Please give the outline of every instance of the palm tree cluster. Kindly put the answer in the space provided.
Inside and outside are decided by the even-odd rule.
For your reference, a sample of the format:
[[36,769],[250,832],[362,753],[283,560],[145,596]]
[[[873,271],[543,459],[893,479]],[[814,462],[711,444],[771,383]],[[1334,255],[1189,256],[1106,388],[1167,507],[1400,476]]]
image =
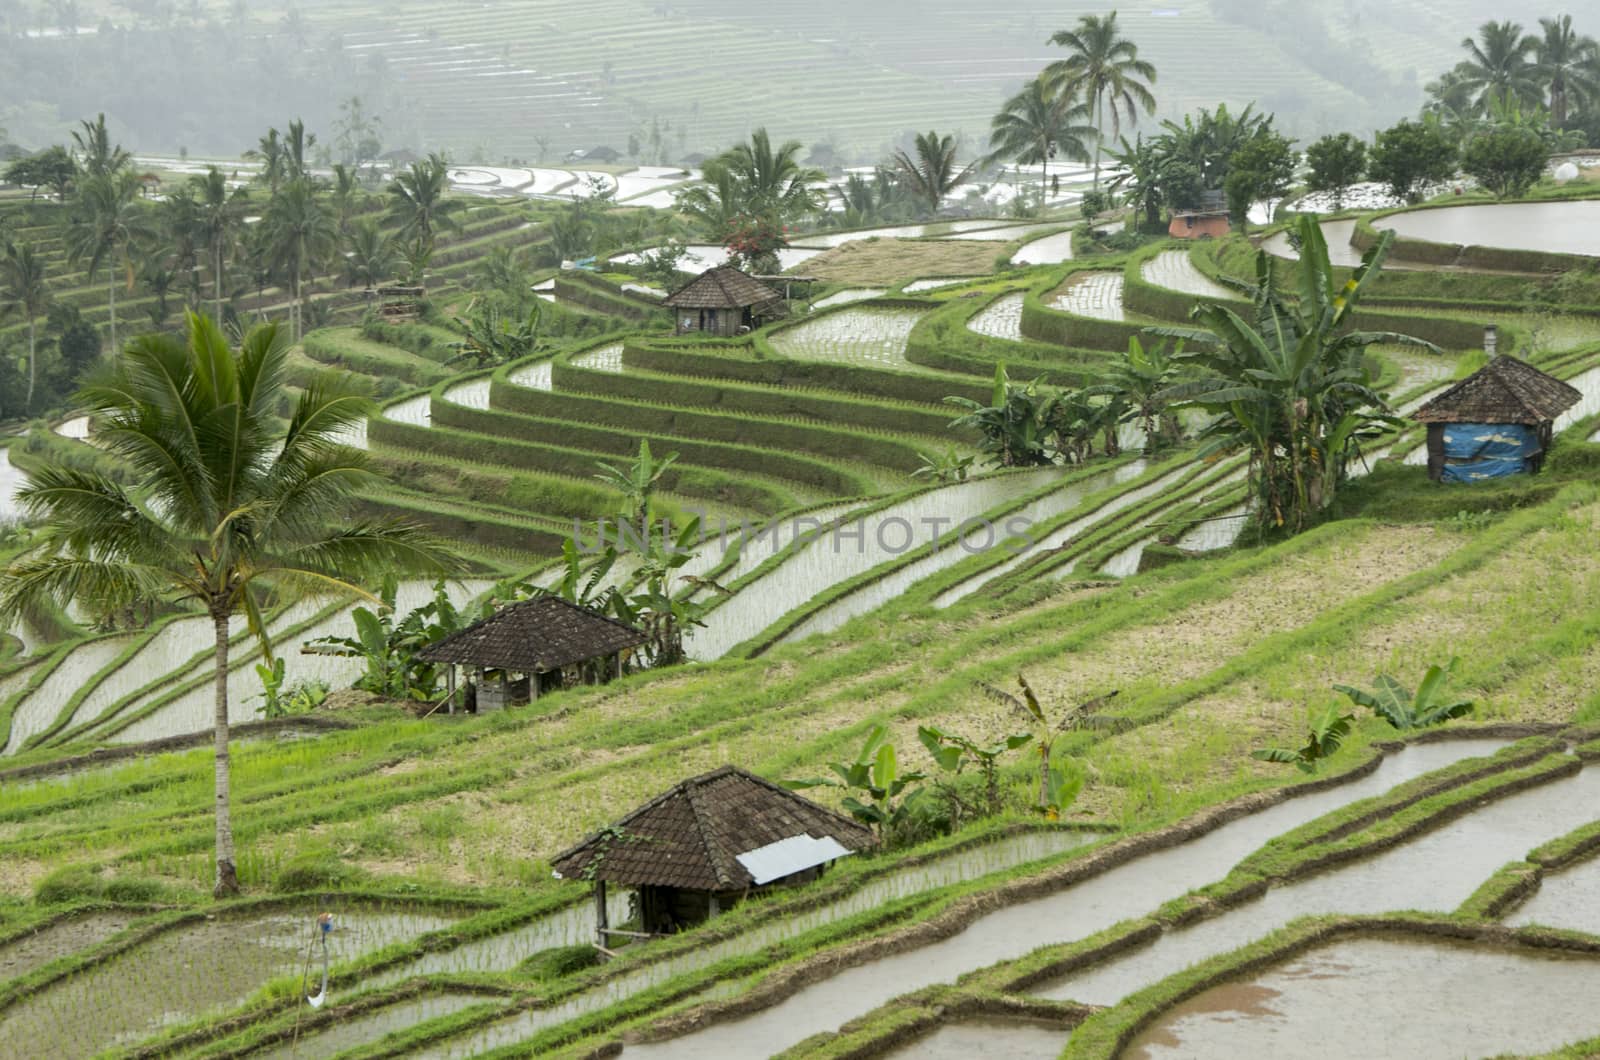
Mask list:
[[1148,138],[1139,135],[1131,144],[1124,136],[1111,156],[1119,167],[1108,188],[1139,214],[1141,227],[1150,230],[1163,229],[1162,210],[1195,209],[1209,193],[1233,192],[1229,177],[1260,169],[1262,157],[1288,157],[1288,142],[1275,133],[1273,115],[1257,111],[1253,103],[1235,113],[1222,103],[1214,111],[1203,108],[1179,121],[1163,120],[1159,133]]
[[1600,130],[1600,48],[1594,38],[1577,32],[1570,14],[1539,19],[1539,33],[1528,33],[1516,21],[1488,21],[1480,27],[1477,38],[1466,38],[1461,43],[1468,56],[1427,88],[1430,100],[1426,109],[1447,122],[1470,125],[1474,119],[1490,119],[1509,110],[1548,113],[1548,124],[1556,130],[1586,130],[1591,137]]
[[1120,138],[1123,125],[1136,123],[1139,110],[1153,115],[1156,101],[1150,89],[1158,78],[1153,64],[1139,58],[1137,45],[1120,34],[1115,9],[1106,16],[1082,15],[1074,28],[1053,33],[1049,43],[1067,49],[1067,57],[1047,65],[1042,77],[1060,96],[1081,99],[1096,131],[1094,158],[1094,188],[1099,188],[1102,152],[1109,118],[1111,137]]
[[788,228],[821,209],[825,201],[817,186],[825,180],[824,174],[799,163],[800,141],[791,140],[774,147],[765,127],[755,130],[748,142],[737,144],[703,165],[704,181],[682,192],[677,199],[678,210],[687,215],[707,236],[728,247],[735,257],[756,272],[777,272],[777,251],[786,246]]

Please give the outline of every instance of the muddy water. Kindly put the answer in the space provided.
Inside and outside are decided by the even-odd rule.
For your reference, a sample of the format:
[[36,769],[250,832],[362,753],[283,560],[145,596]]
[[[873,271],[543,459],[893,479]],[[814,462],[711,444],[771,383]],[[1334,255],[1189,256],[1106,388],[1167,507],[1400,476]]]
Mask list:
[[749,584],[708,614],[705,626],[694,630],[686,642],[690,656],[702,660],[716,659],[738,643],[760,632],[776,619],[815,597],[818,592],[928,543],[944,532],[1005,502],[1039,488],[1060,474],[1059,468],[1042,471],[986,476],[922,493],[845,524],[838,532],[820,533],[765,576]]
[[1264,897],[1220,916],[1166,934],[1156,942],[1034,991],[1043,996],[1106,1005],[1202,960],[1229,951],[1301,917],[1324,914],[1374,914],[1399,910],[1447,912],[1457,907],[1502,864],[1517,859],[1542,842],[1561,836],[1599,815],[1600,769],[1591,769],[1491,803],[1476,812],[1375,857],[1270,890]]
[[[1349,244],[1357,222],[1352,220],[1326,222],[1321,225],[1322,233],[1327,244],[1330,263],[1335,266],[1353,268],[1361,263],[1362,253]],[[1286,230],[1268,237],[1261,246],[1272,255],[1290,260],[1298,260],[1299,254],[1290,243]]]
[[1068,1030],[1042,1022],[1027,1020],[977,1019],[941,1027],[930,1034],[882,1055],[886,1058],[929,1060],[971,1060],[977,1056],[987,1060],[1052,1060],[1060,1054],[1069,1036]]
[[1402,237],[1439,243],[1474,245],[1595,256],[1600,256],[1600,200],[1580,200],[1567,202],[1539,202],[1450,207],[1399,213],[1381,219],[1377,225],[1395,230]]
[[[1179,478],[1191,472],[1192,467],[1181,467],[1142,486],[1119,495],[1093,511],[1050,533],[1030,550],[1017,557],[1005,561],[943,592],[933,601],[936,607],[947,607],[981,588],[985,584],[1009,572],[1026,559],[1042,551],[1057,550],[1069,544],[1091,527],[1166,488]],[[1061,573],[1062,577],[1072,569],[1069,565]]]
[[1294,1057],[1300,1058],[1405,1057],[1409,1060],[1453,1060],[1465,1056],[1542,1053],[1600,1032],[1600,1008],[1592,1002],[1600,985],[1600,962],[1550,954],[1466,947],[1428,939],[1356,938],[1320,947],[1247,981],[1219,985],[1174,1008],[1132,1042],[1123,1058]]
[[798,640],[810,635],[833,630],[852,618],[874,610],[905,592],[914,583],[948,568],[974,554],[1004,546],[1007,525],[1026,527],[1054,518],[1078,506],[1089,495],[1142,474],[1146,466],[1144,460],[1135,460],[1119,468],[1098,473],[1049,494],[1009,514],[997,514],[982,522],[973,524],[961,540],[904,565],[892,573],[822,608],[782,638],[783,643]]
[[50,962],[101,943],[126,927],[134,918],[132,914],[118,913],[93,913],[60,922],[0,946],[0,982],[28,974]]
[[1583,863],[1544,877],[1538,891],[1528,900],[1505,918],[1507,923],[1518,926],[1536,924],[1587,932],[1600,935],[1600,858],[1592,858]]
[[[318,910],[309,906],[302,912],[214,920],[168,932],[138,947],[57,984],[10,1007],[0,1025],[0,1056],[82,1056],[139,1039],[165,1026],[241,1001],[273,977],[302,974]],[[378,913],[336,909],[339,927],[330,939],[329,953],[336,962],[449,923],[447,918],[430,913]],[[333,983],[329,992],[336,996],[341,984]]]
[[[869,881],[845,898],[820,908],[776,918],[726,940],[693,950],[618,978],[547,1011],[531,1011],[491,1025],[471,1035],[443,1043],[423,1055],[431,1057],[465,1057],[522,1040],[541,1029],[612,1004],[684,972],[703,968],[731,955],[747,953],[835,921],[905,897],[1054,855],[1086,842],[1091,837],[1068,829],[1027,833],[952,854]],[[711,988],[707,996],[730,996],[738,990],[736,982]],[[766,1055],[768,1051],[711,1052],[709,1056]]]
[[1038,947],[1081,939],[1129,918],[1148,914],[1167,901],[1224,876],[1240,860],[1269,839],[1338,808],[1465,757],[1489,753],[1503,744],[1493,741],[1459,740],[1413,746],[1386,758],[1373,774],[1331,789],[1293,799],[1227,824],[1176,848],[1151,853],[1048,896],[1011,905],[980,917],[956,936],[844,971],[804,988],[782,1002],[740,1021],[711,1025],[702,1031],[656,1044],[627,1048],[625,1055],[638,1058],[699,1060],[707,1056],[769,1055],[870,1011],[892,998],[936,983],[949,982],[968,971],[1025,955]]
[[400,422],[426,427],[431,426],[431,395],[424,394],[389,406],[382,410],[382,415],[386,418]]
[[245,1055],[262,1060],[306,1060],[313,1057],[327,1057],[356,1045],[375,1040],[425,1021],[455,1013],[472,1006],[495,1000],[486,996],[458,993],[443,993],[410,1000],[383,1008],[358,1017],[338,1022],[319,1032],[300,1035],[298,1039],[277,1047]]
[[478,409],[489,409],[491,381],[489,377],[485,376],[457,384],[446,389],[441,395],[444,400],[453,404]]

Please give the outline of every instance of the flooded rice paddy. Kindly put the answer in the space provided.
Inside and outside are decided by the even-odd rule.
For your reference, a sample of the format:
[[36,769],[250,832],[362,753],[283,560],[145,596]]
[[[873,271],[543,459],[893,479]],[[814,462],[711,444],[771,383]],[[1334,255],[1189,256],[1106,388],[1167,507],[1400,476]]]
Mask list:
[[1455,740],[1412,746],[1386,757],[1375,772],[1334,788],[1301,796],[1227,823],[1181,845],[1145,855],[1042,898],[1018,902],[980,916],[955,936],[847,969],[798,990],[788,998],[753,1015],[661,1042],[628,1047],[623,1054],[640,1060],[697,1059],[707,1056],[769,1055],[867,1013],[892,998],[934,984],[954,981],[962,973],[1022,956],[1042,946],[1076,941],[1129,918],[1145,915],[1193,889],[1222,878],[1238,861],[1273,837],[1348,804],[1464,758],[1491,752],[1501,745],[1491,741]]
[[1235,300],[1242,296],[1211,279],[1194,266],[1187,250],[1171,250],[1162,252],[1142,265],[1142,279],[1155,286],[1185,293],[1202,299]]
[[976,333],[998,338],[1018,341],[1022,340],[1021,321],[1025,293],[1019,292],[1001,296],[968,319],[968,328]]
[[1123,273],[1108,271],[1079,273],[1070,279],[1049,298],[1048,304],[1055,309],[1094,319],[1120,322],[1126,319],[1123,303]]
[[27,482],[25,474],[11,462],[9,447],[0,447],[0,525],[20,520],[23,513],[15,495]]
[[1377,914],[1402,910],[1445,913],[1456,908],[1502,865],[1598,817],[1600,769],[1589,768],[1572,777],[1554,780],[1492,802],[1474,812],[1380,854],[1294,882],[1274,886],[1264,896],[1212,918],[1166,932],[1154,942],[1032,991],[1040,996],[1107,1005],[1194,964],[1271,933],[1299,917],[1326,914]]
[[1600,200],[1504,203],[1417,210],[1394,214],[1376,221],[1377,227],[1394,229],[1401,237],[1438,243],[1469,245],[1594,256],[1600,256]]
[[1504,918],[1507,923],[1516,926],[1535,924],[1584,932],[1600,935],[1600,859],[1592,858],[1582,863],[1544,876],[1536,893]]
[[925,1036],[882,1055],[897,1060],[971,1060],[977,1056],[987,1060],[1052,1060],[1060,1054],[1069,1037],[1069,1030],[1043,1022],[1023,1019],[973,1019],[942,1026]]
[[127,927],[135,919],[131,913],[116,912],[112,913],[91,913],[64,920],[0,945],[0,982],[26,975],[55,960],[98,945]]
[[431,426],[431,395],[423,394],[385,407],[382,413],[386,418],[399,422],[425,427]]
[[3,753],[8,755],[17,753],[29,739],[49,728],[71,697],[136,641],[137,635],[103,637],[83,644],[76,648],[27,696],[18,703],[13,713],[10,731]]
[[591,350],[573,355],[570,359],[573,366],[601,372],[620,373],[624,371],[623,355],[624,345],[619,342],[604,345]]
[[1592,1003],[1600,982],[1600,962],[1556,955],[1473,947],[1424,939],[1384,938],[1356,938],[1322,946],[1247,980],[1217,985],[1171,1010],[1129,1044],[1124,1060],[1293,1056],[1311,1060],[1387,1056],[1434,1060],[1455,1060],[1459,1057],[1540,1053],[1600,1033],[1600,1008]]
[[[739,643],[765,630],[771,623],[832,586],[873,569],[881,563],[923,547],[949,529],[1042,486],[1061,474],[1058,469],[981,477],[923,492],[847,522],[836,531],[819,531],[814,522],[802,527],[798,536],[804,543],[770,572],[748,584],[709,613],[704,627],[694,629],[685,642],[691,656],[702,661],[718,658]],[[765,546],[767,558],[774,554],[774,546]]]
[[490,401],[491,379],[487,375],[450,386],[442,392],[442,399],[453,404],[476,409],[488,409]]
[[531,389],[553,390],[552,367],[551,360],[545,359],[530,364],[524,365],[508,373],[507,379],[513,384]]
[[[239,1003],[275,977],[302,975],[320,906],[298,911],[212,919],[176,928],[9,1006],[0,1027],[0,1056],[84,1056],[141,1038],[165,1026]],[[338,926],[328,945],[335,962],[447,925],[450,918],[432,914],[334,909]]]
[[811,303],[811,310],[822,309],[880,297],[888,292],[886,288],[848,288],[837,292]]
[[1056,264],[1073,259],[1072,231],[1066,231],[1058,234],[1037,239],[1022,246],[1012,257],[1011,262],[1016,265],[1033,265]]
[[482,995],[445,992],[414,998],[351,1018],[339,1020],[315,1031],[301,1034],[288,1043],[246,1054],[254,1060],[308,1060],[313,1057],[325,1057],[435,1018],[443,1017],[492,1000]]
[[770,340],[774,351],[781,356],[804,360],[819,360],[876,367],[906,368],[906,348],[910,333],[923,314],[920,310],[858,309],[843,310],[773,333]]

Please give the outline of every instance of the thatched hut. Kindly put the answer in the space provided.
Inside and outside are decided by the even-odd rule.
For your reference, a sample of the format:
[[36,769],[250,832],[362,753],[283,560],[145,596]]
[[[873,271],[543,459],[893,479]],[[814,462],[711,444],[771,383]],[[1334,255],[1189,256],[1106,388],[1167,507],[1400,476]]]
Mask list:
[[[593,881],[597,916],[597,944],[605,952],[610,935],[649,936],[670,933],[714,916],[759,890],[813,880],[834,860],[867,848],[876,842],[870,829],[744,770],[726,766],[683,782],[551,860],[556,878]],[[637,889],[640,932],[609,928],[606,910],[607,884]]]
[[701,332],[722,337],[735,336],[767,322],[787,316],[787,306],[779,292],[732,266],[725,265],[712,268],[670,294],[662,302],[675,312],[678,334]]
[[453,710],[457,666],[466,668],[474,677],[477,710],[483,712],[533,700],[542,692],[561,688],[569,679],[600,681],[620,674],[625,653],[646,642],[644,633],[604,615],[555,596],[545,595],[504,607],[491,616],[428,647],[418,656],[425,661],[449,666],[448,685]]
[[1412,413],[1411,419],[1428,425],[1428,468],[1430,479],[1447,482],[1475,481],[1521,473],[1537,473],[1550,443],[1555,419],[1582,399],[1580,391],[1514,357],[1496,356],[1484,368],[1442,392]]

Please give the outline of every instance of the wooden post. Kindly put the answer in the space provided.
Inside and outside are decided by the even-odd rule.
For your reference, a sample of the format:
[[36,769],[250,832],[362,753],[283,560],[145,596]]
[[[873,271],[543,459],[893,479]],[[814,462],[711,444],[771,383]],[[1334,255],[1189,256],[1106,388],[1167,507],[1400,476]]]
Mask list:
[[530,686],[529,695],[529,701],[530,705],[538,699],[540,688],[540,676],[539,672],[529,673],[529,682]]
[[448,712],[452,715],[456,712],[456,666],[452,663],[449,667],[447,677]]
[[608,939],[607,930],[609,926],[608,921],[606,894],[606,882],[602,879],[596,879],[595,884],[594,895],[595,899],[597,927],[596,932],[597,945],[605,952]]

